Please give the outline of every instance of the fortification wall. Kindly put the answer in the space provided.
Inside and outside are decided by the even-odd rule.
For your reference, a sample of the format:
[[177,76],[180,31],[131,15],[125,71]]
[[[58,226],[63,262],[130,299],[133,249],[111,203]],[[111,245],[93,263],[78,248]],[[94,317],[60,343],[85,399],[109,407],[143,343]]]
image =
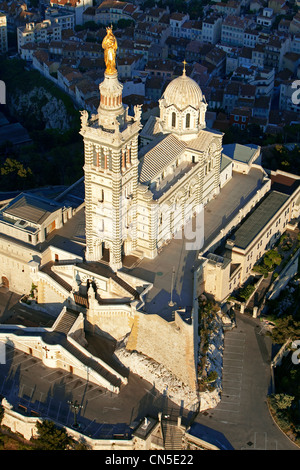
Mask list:
[[153,359],[158,363],[162,364],[184,383],[189,386],[192,390],[196,390],[196,376],[194,352],[194,329],[193,324],[188,324],[182,320],[179,314],[175,311],[175,318],[174,322],[169,323],[157,315],[147,315],[136,311],[133,322],[133,326],[127,344],[126,349],[139,352]]

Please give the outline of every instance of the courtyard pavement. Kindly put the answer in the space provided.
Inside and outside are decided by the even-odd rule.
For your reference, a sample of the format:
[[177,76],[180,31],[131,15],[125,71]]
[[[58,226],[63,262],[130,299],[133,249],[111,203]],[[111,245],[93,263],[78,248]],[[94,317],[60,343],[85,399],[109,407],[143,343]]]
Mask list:
[[[74,415],[67,401],[77,401],[82,406],[78,416],[81,432],[93,438],[113,438],[113,436],[126,437],[145,415],[157,416],[158,411],[175,418],[181,413],[184,425],[193,417],[192,413],[173,403],[166,393],[160,394],[154,386],[137,375],[127,371],[128,385],[122,387],[120,394],[114,394],[86,380],[61,369],[48,368],[37,358],[6,346],[6,364],[0,364],[0,395],[4,396],[21,412],[31,416],[42,416],[66,426],[73,426]],[[266,401],[270,385],[270,361],[272,353],[271,338],[262,335],[262,329],[259,320],[237,313],[237,327],[225,333],[225,339],[223,361],[223,388],[221,400],[216,408],[197,413],[193,426],[199,425],[203,436],[223,449],[248,450],[300,450],[277,428],[270,415]],[[10,306],[0,317],[1,323],[15,321],[22,315],[23,325],[27,322],[50,326],[56,319],[13,302],[10,292],[0,294],[0,305]],[[87,334],[88,348],[94,354],[113,364],[113,356],[114,345],[110,340]]]
[[[184,403],[180,406],[176,405],[166,394],[158,392],[153,385],[137,375],[132,373],[113,357],[115,342],[86,332],[87,348],[92,354],[102,359],[129,379],[127,386],[122,386],[119,394],[111,393],[104,388],[77,376],[58,368],[48,368],[39,359],[12,348],[6,345],[5,365],[0,363],[0,399],[3,395],[20,411],[34,416],[38,414],[67,426],[71,426],[73,422],[73,413],[67,402],[76,400],[82,405],[78,418],[83,433],[95,438],[105,438],[111,437],[115,434],[123,434],[130,433],[137,423],[148,414],[156,417],[159,411],[176,418],[181,413],[184,419],[191,418],[191,412],[184,408]],[[42,326],[48,328],[52,326],[56,317],[24,305],[19,302],[21,296],[13,293],[6,289],[0,288],[0,323],[7,324],[21,324],[32,327]]]
[[[158,392],[153,385],[137,375],[130,372],[114,359],[113,354],[115,344],[108,339],[86,333],[86,338],[88,342],[88,350],[93,354],[101,358],[128,377],[128,382],[127,386],[122,386],[119,394],[112,393],[90,381],[58,368],[48,368],[37,358],[5,345],[5,363],[0,365],[0,399],[3,395],[20,412],[30,416],[42,416],[66,426],[72,426],[74,418],[73,412],[67,401],[78,402],[81,406],[78,418],[82,433],[94,438],[111,438],[115,435],[123,436],[130,435],[134,427],[147,415],[157,416],[160,411],[177,419],[178,414],[182,414],[184,420],[190,419],[192,413],[184,408],[184,402],[181,407],[175,404],[166,394]],[[20,296],[16,296],[10,292],[0,292],[0,323],[16,323],[28,326],[40,326],[51,327],[55,320],[54,317],[22,305],[18,301]]]

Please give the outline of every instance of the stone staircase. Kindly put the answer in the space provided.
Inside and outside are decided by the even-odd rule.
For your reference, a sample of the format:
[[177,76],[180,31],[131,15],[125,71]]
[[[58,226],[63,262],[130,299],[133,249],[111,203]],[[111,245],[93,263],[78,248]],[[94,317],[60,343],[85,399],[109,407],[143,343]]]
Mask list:
[[52,270],[52,266],[55,265],[55,262],[51,261],[41,267],[40,270],[46,274],[57,283],[67,291],[70,292],[72,291],[72,286],[65,281],[58,275],[53,271]]
[[78,317],[78,313],[70,311],[71,310],[66,310],[62,317],[56,326],[54,330],[56,332],[62,333],[67,335],[69,331]]
[[95,359],[87,355],[82,352],[74,345],[67,340],[67,335],[74,323],[78,317],[79,313],[68,308],[62,315],[54,329],[53,332],[44,335],[44,339],[48,342],[52,343],[54,338],[63,346],[65,350],[69,352],[70,354],[84,365],[90,368],[96,372],[102,377],[107,380],[110,384],[116,387],[120,388],[122,382],[121,379],[108,370]]
[[139,293],[131,286],[125,281],[116,274],[115,274],[111,276],[112,278],[116,283],[130,294],[132,295],[134,299],[138,299],[139,297]]
[[83,364],[88,367],[92,369],[105,379],[111,384],[115,387],[121,387],[121,379],[114,375],[103,366],[94,359],[85,355],[74,346],[70,343],[66,341],[64,344],[64,348]]
[[74,293],[74,300],[76,304],[82,307],[87,308],[89,307],[88,296],[86,295],[80,294],[78,293]]
[[162,427],[164,438],[164,446],[165,450],[181,450],[182,448],[182,433],[180,429],[178,428],[177,423],[172,424],[168,422],[162,423]]

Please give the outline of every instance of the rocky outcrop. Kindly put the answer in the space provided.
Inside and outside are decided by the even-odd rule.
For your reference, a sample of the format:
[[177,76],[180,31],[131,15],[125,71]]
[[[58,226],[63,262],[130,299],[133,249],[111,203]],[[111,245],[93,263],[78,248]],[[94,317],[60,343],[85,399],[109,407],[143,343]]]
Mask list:
[[131,352],[124,347],[121,347],[114,352],[120,362],[124,365],[132,372],[142,377],[150,383],[152,383],[159,392],[166,395],[175,403],[181,406],[183,404],[184,408],[194,411],[197,409],[198,403],[197,393],[184,384],[179,380],[168,370],[162,365],[142,354],[135,351]]
[[45,129],[58,129],[61,131],[65,131],[70,128],[71,120],[63,101],[54,96],[42,87],[36,87],[26,93],[16,90],[9,98],[9,107],[12,114],[17,116],[21,119],[27,119],[31,116],[34,121],[39,121]]

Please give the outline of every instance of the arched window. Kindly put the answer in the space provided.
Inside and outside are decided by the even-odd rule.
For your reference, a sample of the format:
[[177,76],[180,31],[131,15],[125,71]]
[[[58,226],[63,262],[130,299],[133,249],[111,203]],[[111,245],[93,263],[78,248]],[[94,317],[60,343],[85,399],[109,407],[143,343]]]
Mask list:
[[186,118],[186,128],[189,128],[190,126],[190,113],[187,113]]
[[176,113],[174,112],[172,112],[172,127],[176,127]]

